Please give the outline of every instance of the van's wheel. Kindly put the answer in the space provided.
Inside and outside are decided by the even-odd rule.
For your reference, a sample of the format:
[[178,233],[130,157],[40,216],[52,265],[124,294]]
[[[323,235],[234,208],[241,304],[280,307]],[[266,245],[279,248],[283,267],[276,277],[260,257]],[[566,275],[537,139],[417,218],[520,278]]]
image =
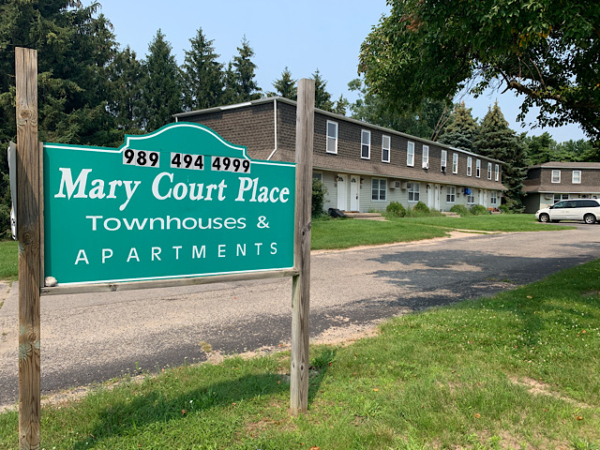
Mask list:
[[549,215],[547,214],[540,214],[539,219],[539,221],[545,223],[549,222]]
[[596,221],[596,217],[592,214],[586,214],[584,217],[584,222],[587,224],[594,224]]

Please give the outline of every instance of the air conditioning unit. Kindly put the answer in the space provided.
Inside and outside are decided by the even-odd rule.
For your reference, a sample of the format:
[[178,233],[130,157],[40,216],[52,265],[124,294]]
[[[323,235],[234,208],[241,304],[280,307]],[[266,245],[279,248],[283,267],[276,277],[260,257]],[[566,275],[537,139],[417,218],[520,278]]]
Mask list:
[[429,169],[429,165],[428,163],[424,163],[422,166],[423,169]]
[[409,183],[407,182],[403,182],[401,185],[402,190],[406,190],[408,189],[408,185]]
[[551,194],[545,194],[544,198],[547,200],[551,200],[553,199],[553,195]]
[[441,165],[441,170],[444,174],[446,171],[446,166],[444,165],[442,167]]

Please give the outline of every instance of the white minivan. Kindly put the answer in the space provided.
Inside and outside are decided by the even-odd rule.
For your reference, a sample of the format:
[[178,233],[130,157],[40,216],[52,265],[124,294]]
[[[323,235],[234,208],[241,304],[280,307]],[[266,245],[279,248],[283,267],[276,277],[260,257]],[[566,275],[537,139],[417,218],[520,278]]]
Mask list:
[[575,200],[568,200],[560,201],[549,207],[541,209],[536,212],[536,219],[542,222],[558,222],[562,220],[576,220],[583,221],[588,224],[596,223],[600,216],[600,204],[598,200],[592,199],[579,199]]

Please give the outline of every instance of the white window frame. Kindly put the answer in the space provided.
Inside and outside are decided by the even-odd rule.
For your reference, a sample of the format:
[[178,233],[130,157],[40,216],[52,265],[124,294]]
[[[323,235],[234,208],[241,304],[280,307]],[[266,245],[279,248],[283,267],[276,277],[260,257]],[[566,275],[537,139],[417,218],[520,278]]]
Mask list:
[[472,176],[472,157],[468,156],[470,157],[467,157],[467,176]]
[[559,201],[565,200],[569,200],[569,194],[554,194],[554,197],[553,202],[555,203]]
[[447,166],[447,151],[445,150],[441,150],[441,156],[440,163],[441,171],[444,172]]
[[[376,178],[372,178],[371,187],[371,200],[374,201],[386,201],[387,197],[387,180],[385,179]],[[373,197],[373,192],[375,185],[376,182],[377,184],[377,197],[375,200]],[[381,196],[382,186],[383,184],[383,199]]]
[[481,160],[477,159],[476,162],[476,178],[480,178],[481,172]]
[[427,169],[429,169],[429,146],[425,145],[423,145],[422,156],[422,168]]
[[[361,159],[370,159],[371,137],[371,132],[368,130],[361,130]],[[368,155],[366,157],[364,156],[363,147],[366,146],[367,151]],[[365,136],[369,137],[368,138],[366,144],[364,141]]]
[[[581,184],[581,170],[573,170],[572,173],[572,183],[575,184]],[[577,178],[576,176],[577,173]]]
[[447,186],[446,191],[446,203],[455,203],[456,201],[456,187],[454,186]]
[[500,168],[499,164],[495,164],[495,181],[498,182],[500,178]]
[[[327,120],[326,131],[326,153],[337,154],[338,152],[338,123],[333,121]],[[334,125],[335,136],[330,136],[329,131],[330,125]],[[333,150],[330,144],[333,140]]]
[[467,204],[470,205],[475,204],[475,195],[472,191],[470,195],[469,193],[467,196]]
[[453,153],[453,161],[452,172],[453,174],[457,174],[458,172],[458,155],[457,153]]
[[420,183],[416,182],[409,182],[407,186],[408,196],[408,202],[416,202],[420,201]]
[[552,170],[551,177],[551,183],[555,183],[556,184],[561,182],[561,170]]
[[492,163],[490,162],[488,162],[487,173],[487,178],[488,180],[492,180]]
[[490,191],[490,204],[493,205],[497,205],[498,194],[497,191]]
[[[391,153],[391,137],[387,135],[383,135],[382,138],[382,162],[389,163],[390,163]],[[387,160],[385,157],[385,153],[387,150]],[[386,144],[386,139],[387,141],[387,147]]]
[[407,166],[412,167],[414,167],[415,157],[415,146],[414,142],[408,141],[407,146]]

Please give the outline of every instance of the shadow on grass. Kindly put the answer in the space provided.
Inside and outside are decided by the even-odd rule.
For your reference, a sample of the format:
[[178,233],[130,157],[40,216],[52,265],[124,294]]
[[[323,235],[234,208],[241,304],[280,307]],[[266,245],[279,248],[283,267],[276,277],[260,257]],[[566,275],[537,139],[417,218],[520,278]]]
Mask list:
[[[164,394],[165,390],[171,391],[163,385],[158,386],[151,392],[126,399],[112,402],[97,413],[94,426],[86,437],[75,444],[74,450],[89,449],[103,440],[116,436],[131,435],[155,423],[173,423],[172,427],[177,427],[177,422],[192,416],[206,413],[216,409],[230,408],[236,404],[259,399],[266,396],[273,396],[290,390],[289,381],[284,381],[287,377],[271,373],[266,373],[245,376],[214,384],[209,380],[203,381],[201,387],[183,391],[173,397]],[[313,355],[311,359],[308,402],[309,406],[313,402],[328,369],[335,359],[335,350],[324,348],[312,350]],[[93,440],[90,444],[89,435],[93,436]],[[239,421],[243,427],[243,421]]]

